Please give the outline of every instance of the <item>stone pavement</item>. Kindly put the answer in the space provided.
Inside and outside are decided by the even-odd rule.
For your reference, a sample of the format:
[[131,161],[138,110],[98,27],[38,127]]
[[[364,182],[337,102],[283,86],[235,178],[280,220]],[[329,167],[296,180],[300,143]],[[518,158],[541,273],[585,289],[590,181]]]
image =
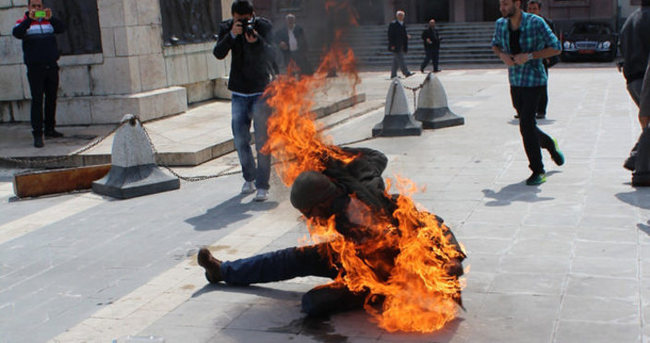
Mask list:
[[[390,158],[385,177],[406,176],[423,188],[413,197],[424,207],[443,217],[469,252],[467,286],[463,294],[466,311],[440,331],[432,334],[388,333],[376,327],[362,311],[336,315],[327,320],[307,320],[300,312],[300,297],[306,290],[327,280],[310,277],[248,287],[208,285],[195,261],[196,250],[207,244],[219,258],[230,259],[305,243],[307,233],[297,212],[288,204],[288,190],[274,177],[269,202],[254,203],[251,196],[238,195],[242,177],[234,175],[193,183],[183,183],[180,190],[122,201],[81,193],[19,201],[11,200],[10,170],[3,170],[0,181],[0,342],[105,342],[129,335],[162,337],[169,342],[650,342],[650,190],[630,187],[630,174],[620,166],[639,132],[634,105],[627,94],[622,76],[612,68],[560,68],[551,70],[549,119],[540,121],[540,127],[557,138],[568,159],[565,166],[557,167],[544,152],[549,181],[537,188],[523,185],[529,171],[509,98],[505,69],[444,70],[439,76],[446,89],[452,110],[465,118],[466,125],[426,132],[420,137],[370,138],[371,127],[382,119],[383,111],[337,113],[341,117],[327,132],[335,143],[353,142],[383,151]],[[389,87],[385,72],[364,72],[362,90],[370,101],[380,101]],[[195,167],[177,168],[180,173],[201,175],[237,165],[236,156],[230,154]],[[423,80],[423,74],[405,80],[411,88]]]

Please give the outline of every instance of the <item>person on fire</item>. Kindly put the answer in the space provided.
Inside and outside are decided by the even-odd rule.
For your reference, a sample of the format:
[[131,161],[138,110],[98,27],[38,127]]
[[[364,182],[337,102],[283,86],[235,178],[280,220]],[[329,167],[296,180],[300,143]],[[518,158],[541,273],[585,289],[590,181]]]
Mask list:
[[[372,272],[377,280],[388,282],[395,264],[395,259],[400,252],[400,248],[386,244],[376,244],[370,249],[356,248],[363,246],[370,247],[372,242],[390,242],[389,235],[402,235],[393,214],[397,209],[397,195],[387,195],[381,175],[387,164],[387,157],[379,151],[366,148],[339,148],[346,154],[357,157],[349,164],[327,157],[323,172],[311,171],[302,172],[293,183],[289,200],[309,221],[314,220],[325,222],[333,220],[335,229],[346,241],[354,243],[356,254]],[[337,312],[362,308],[365,304],[379,310],[384,299],[382,295],[370,294],[369,290],[351,291],[341,279],[348,273],[331,241],[302,247],[293,247],[233,261],[221,261],[212,256],[207,248],[201,248],[198,254],[198,264],[205,269],[205,276],[210,283],[224,282],[233,285],[245,285],[285,280],[302,276],[317,276],[335,279],[332,283],[315,287],[302,297],[302,310],[310,316],[324,316]],[[442,219],[436,216],[437,225],[441,228],[440,241],[432,250],[441,251],[440,244],[447,244],[451,254],[441,254],[439,264],[447,277],[456,281],[463,274],[462,261],[466,256],[450,230],[442,223]],[[371,231],[368,218],[372,222],[384,220],[393,224],[393,228]],[[459,288],[452,299],[462,307]]]

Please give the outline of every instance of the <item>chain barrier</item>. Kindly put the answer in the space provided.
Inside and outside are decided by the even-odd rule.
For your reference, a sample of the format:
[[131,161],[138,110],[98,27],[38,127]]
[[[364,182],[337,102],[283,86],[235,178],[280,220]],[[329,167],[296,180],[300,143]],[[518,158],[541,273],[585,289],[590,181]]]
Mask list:
[[428,75],[419,86],[415,87],[409,87],[405,85],[403,85],[404,88],[413,92],[414,104],[414,106],[417,106],[416,97],[417,91],[421,90],[424,86],[428,80]]
[[89,143],[82,147],[64,156],[55,157],[47,159],[43,159],[36,157],[22,158],[18,158],[4,157],[0,156],[0,161],[4,161],[13,163],[22,166],[29,167],[38,166],[43,167],[48,164],[64,161],[85,152],[98,145],[107,138],[118,130],[125,123],[120,123],[114,127],[111,131],[99,137],[97,137]]

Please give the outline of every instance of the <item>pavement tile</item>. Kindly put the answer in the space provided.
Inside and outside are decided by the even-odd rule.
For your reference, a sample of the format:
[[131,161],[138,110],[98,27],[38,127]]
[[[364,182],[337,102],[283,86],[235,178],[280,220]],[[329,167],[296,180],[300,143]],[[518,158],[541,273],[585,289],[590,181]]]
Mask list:
[[540,274],[502,273],[496,275],[489,289],[489,292],[505,294],[523,294],[546,295],[558,295],[562,294],[562,286],[566,275],[558,274]]
[[486,238],[509,239],[513,238],[519,229],[519,227],[515,225],[505,225],[481,223],[474,223],[470,225],[464,225],[460,228],[453,229],[454,233],[457,237],[468,238]]
[[638,260],[631,259],[608,258],[589,256],[576,256],[573,260],[571,268],[571,273],[574,274],[620,278],[636,278],[638,269]]
[[296,334],[300,332],[299,327],[294,327],[291,323],[304,317],[300,309],[300,301],[298,300],[290,304],[283,302],[278,302],[271,304],[254,304],[247,309],[238,317],[233,320],[227,327],[229,329],[247,329],[254,328],[261,331],[283,332]]
[[482,272],[478,271],[472,271],[470,266],[470,272],[465,275],[465,279],[467,283],[465,290],[473,292],[487,292],[497,273]]
[[461,243],[464,245],[468,255],[475,253],[497,254],[501,254],[511,248],[512,241],[508,239],[480,238],[464,238]]
[[582,276],[570,275],[566,292],[567,295],[587,297],[613,298],[635,302],[639,302],[639,281],[636,279],[620,279],[586,276]]
[[561,226],[541,227],[524,225],[520,227],[516,237],[522,240],[531,240],[535,239],[540,240],[557,240],[572,241],[576,236],[576,228],[569,226]]
[[577,228],[577,238],[581,241],[592,241],[614,243],[624,243],[637,244],[637,237],[638,233],[636,228],[630,228],[630,227],[618,229],[611,228],[599,225],[598,226],[584,227]]
[[560,316],[561,320],[590,321],[605,322],[623,324],[629,324],[638,323],[640,318],[639,307],[639,301],[622,300],[613,298],[588,297],[567,295],[564,299]]
[[580,321],[560,320],[554,342],[580,342],[601,343],[624,342],[634,343],[635,342],[641,342],[641,333],[637,324],[624,324],[608,323],[585,321]]
[[607,242],[597,242],[577,240],[575,243],[575,257],[605,257],[623,259],[633,259],[637,257],[637,244],[631,244]]
[[[507,253],[519,256],[561,256],[567,259],[572,255],[573,251],[572,241],[560,240],[534,239],[518,239],[513,244],[512,249]],[[539,229],[543,231],[543,228]]]
[[468,266],[472,272],[494,273],[498,272],[500,263],[502,256],[497,254],[478,253],[468,254],[468,258],[463,261],[463,265],[467,268]]
[[505,254],[501,260],[500,269],[502,272],[517,273],[528,273],[551,274],[567,274],[570,269],[571,261],[562,256],[545,256],[541,257],[537,256],[524,256],[509,254]]

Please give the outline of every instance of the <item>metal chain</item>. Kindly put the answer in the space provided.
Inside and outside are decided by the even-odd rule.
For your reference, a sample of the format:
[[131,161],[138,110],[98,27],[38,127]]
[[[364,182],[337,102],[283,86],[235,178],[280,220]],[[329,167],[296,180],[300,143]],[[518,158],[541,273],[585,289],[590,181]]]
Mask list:
[[409,87],[405,85],[403,85],[404,88],[413,92],[414,104],[414,106],[417,106],[416,96],[417,92],[418,91],[423,88],[423,87],[428,80],[429,77],[427,76],[419,86],[415,87]]
[[64,161],[91,149],[99,144],[107,138],[118,130],[125,123],[120,123],[114,127],[111,131],[101,136],[96,138],[92,141],[84,146],[64,156],[57,157],[46,159],[40,159],[37,157],[22,158],[0,157],[0,161],[4,161],[26,166],[41,166],[52,163]]

